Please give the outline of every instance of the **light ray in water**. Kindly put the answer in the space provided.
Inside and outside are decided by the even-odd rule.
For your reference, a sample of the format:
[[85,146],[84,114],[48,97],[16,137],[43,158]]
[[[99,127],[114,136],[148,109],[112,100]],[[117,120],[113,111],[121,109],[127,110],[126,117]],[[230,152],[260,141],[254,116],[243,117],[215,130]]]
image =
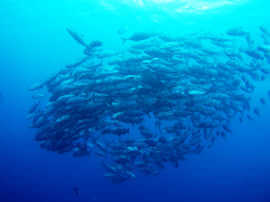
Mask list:
[[165,10],[169,12],[186,13],[194,13],[221,8],[225,7],[226,6],[232,6],[241,4],[246,2],[246,0],[224,0],[220,1],[214,0],[122,0],[120,2],[130,6],[134,6],[146,8],[155,8]]

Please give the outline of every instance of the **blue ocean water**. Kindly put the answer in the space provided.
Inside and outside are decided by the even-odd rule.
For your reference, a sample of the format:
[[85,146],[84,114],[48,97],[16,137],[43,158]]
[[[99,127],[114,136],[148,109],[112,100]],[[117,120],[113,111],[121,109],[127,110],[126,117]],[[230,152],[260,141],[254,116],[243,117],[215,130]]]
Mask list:
[[[103,178],[103,171],[99,163],[99,159],[88,157],[76,159],[67,154],[62,155],[42,150],[34,140],[34,131],[29,127],[30,123],[26,118],[28,110],[32,102],[31,95],[28,89],[34,83],[45,79],[65,66],[72,63],[80,58],[82,50],[70,37],[66,32],[67,26],[83,34],[86,39],[92,40],[96,39],[104,41],[104,45],[109,49],[118,50],[121,44],[118,32],[134,32],[138,31],[153,32],[159,32],[174,36],[202,32],[222,32],[232,27],[243,27],[252,33],[258,32],[258,26],[263,25],[270,28],[270,3],[265,0],[232,0],[218,1],[180,0],[176,1],[148,0],[83,0],[35,1],[1,0],[0,5],[0,136],[0,201],[6,202],[11,201],[43,202],[52,201],[79,201],[83,202],[98,201],[110,201],[125,202],[142,201],[203,202],[229,202],[270,202],[270,130],[269,123],[270,105],[260,106],[262,112],[260,117],[253,121],[246,121],[242,124],[236,121],[232,124],[233,134],[224,140],[220,140],[211,148],[189,158],[180,164],[178,169],[169,166],[158,176],[140,176],[136,180],[132,180],[116,185]],[[270,89],[270,80],[256,85],[253,104],[258,105],[258,99]],[[81,192],[78,198],[73,191],[73,187],[78,187]]]

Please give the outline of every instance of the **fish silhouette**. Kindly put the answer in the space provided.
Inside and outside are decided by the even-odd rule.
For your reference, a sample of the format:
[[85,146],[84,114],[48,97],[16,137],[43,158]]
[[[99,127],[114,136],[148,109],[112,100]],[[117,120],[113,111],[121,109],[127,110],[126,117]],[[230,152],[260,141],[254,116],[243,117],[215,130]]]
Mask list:
[[76,196],[79,197],[80,193],[80,191],[78,187],[73,187],[73,191]]

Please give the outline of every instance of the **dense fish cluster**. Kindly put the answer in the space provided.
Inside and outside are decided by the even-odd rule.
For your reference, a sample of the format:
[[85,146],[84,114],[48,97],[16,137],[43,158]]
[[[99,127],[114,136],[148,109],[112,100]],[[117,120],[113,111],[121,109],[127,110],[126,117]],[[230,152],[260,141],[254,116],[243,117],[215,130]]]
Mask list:
[[[137,171],[156,176],[169,163],[178,168],[178,163],[190,154],[198,154],[206,148],[211,147],[218,137],[224,137],[231,133],[230,122],[236,118],[242,121],[246,119],[252,120],[260,114],[259,108],[250,106],[252,93],[255,88],[255,82],[264,80],[270,74],[270,32],[264,27],[260,27],[261,38],[256,41],[252,39],[251,34],[240,28],[232,29],[223,34],[193,34],[182,37],[171,37],[161,34],[135,33],[129,36],[122,36],[123,42],[121,50],[116,52],[109,52],[105,50],[102,41],[94,41],[87,43],[75,32],[68,28],[68,32],[84,49],[84,57],[79,61],[66,67],[45,81],[32,87],[34,103],[29,111],[32,127],[36,129],[35,140],[40,143],[41,148],[60,153],[70,152],[76,157],[86,156],[92,154],[99,156],[106,171],[105,176],[111,179],[113,183],[119,183],[135,177]],[[261,98],[260,103],[266,104],[265,98]]]

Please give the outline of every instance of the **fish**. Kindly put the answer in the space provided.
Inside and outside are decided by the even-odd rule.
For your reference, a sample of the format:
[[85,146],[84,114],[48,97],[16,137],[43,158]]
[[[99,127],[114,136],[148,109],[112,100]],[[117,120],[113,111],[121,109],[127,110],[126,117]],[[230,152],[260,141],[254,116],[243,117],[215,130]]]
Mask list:
[[73,192],[77,198],[78,197],[80,196],[80,191],[78,187],[76,186],[74,187],[73,188]]
[[29,88],[29,91],[34,91],[42,89],[45,85],[44,83],[36,83],[32,85],[33,86]]
[[111,180],[113,184],[119,184],[125,182],[127,179],[124,177],[123,176],[111,173],[106,173],[103,175],[107,178],[111,178],[109,179]]
[[123,37],[121,38],[123,43],[124,43],[129,40],[130,41],[138,42],[146,40],[151,38],[155,36],[155,34],[147,33],[143,32],[139,32],[137,33],[133,33],[130,37],[126,38]]
[[255,119],[249,114],[248,113],[247,118],[252,121],[253,120]]
[[258,116],[262,115],[261,114],[258,108],[256,106],[254,109],[254,113]]
[[42,102],[37,102],[35,103],[34,103],[30,109],[29,108],[28,114],[32,114],[36,112],[41,103]]
[[257,50],[263,52],[265,54],[270,54],[270,45],[261,45],[257,47]]
[[249,56],[255,59],[259,60],[263,60],[265,58],[258,53],[256,51],[246,50],[245,53]]
[[81,59],[81,60],[73,64],[66,65],[67,68],[72,68],[77,67],[83,64],[88,61],[89,57],[88,56]]
[[248,34],[249,33],[245,31],[240,27],[238,28],[233,28],[228,30],[227,33],[228,35],[235,36],[247,36]]
[[66,30],[73,39],[78,43],[86,48],[88,47],[87,43],[75,32],[70,29],[71,28],[66,28]]
[[266,103],[265,99],[264,98],[260,98],[260,100],[261,104],[265,105]]
[[270,36],[270,33],[266,27],[262,25],[262,26],[259,27],[260,31],[264,34]]
[[84,51],[84,54],[88,56],[93,56],[94,53],[96,49],[102,46],[103,44],[102,42],[98,40],[96,40],[92,41],[89,45],[88,44]]

